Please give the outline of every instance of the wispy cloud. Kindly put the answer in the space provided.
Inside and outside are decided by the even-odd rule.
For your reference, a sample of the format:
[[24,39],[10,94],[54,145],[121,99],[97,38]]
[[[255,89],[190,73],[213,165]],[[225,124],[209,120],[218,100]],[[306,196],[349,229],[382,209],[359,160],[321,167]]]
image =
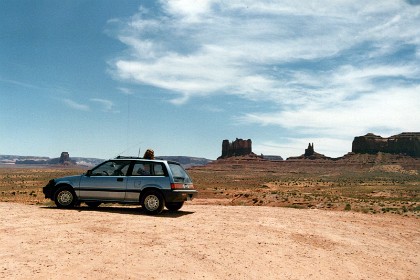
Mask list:
[[[420,21],[410,6],[403,2],[383,1],[380,5],[349,1],[314,1],[309,5],[300,5],[285,1],[272,2],[258,1],[231,1],[227,3],[218,1],[200,1],[193,5],[186,5],[181,1],[164,1],[162,5],[162,16],[151,19],[144,11],[132,17],[120,30],[118,38],[131,49],[131,55],[116,60],[113,67],[118,77],[170,90],[189,97],[206,94],[216,94],[222,91],[254,98],[256,89],[260,95],[277,91],[281,77],[285,76],[294,66],[288,63],[305,61],[322,63],[329,60],[331,71],[338,66],[350,65],[354,62],[338,58],[342,53],[362,59],[375,58],[381,48],[387,48],[388,52],[395,52],[398,47],[405,44],[419,44],[419,30],[415,27]],[[352,48],[360,48],[364,43],[366,47],[351,52]],[[273,66],[277,66],[278,71],[271,71]]]
[[63,99],[64,104],[73,109],[81,111],[92,111],[92,109],[98,109],[103,112],[112,113],[119,113],[119,111],[115,109],[115,104],[111,101],[106,99],[96,98],[91,98],[86,102],[91,104],[92,105],[80,103],[70,99]]
[[90,111],[90,107],[88,105],[84,104],[78,103],[70,99],[64,99],[63,102],[69,107],[76,110],[83,111]]
[[363,132],[383,127],[387,127],[396,130],[414,130],[418,127],[419,116],[418,109],[420,105],[420,101],[419,94],[420,86],[408,88],[391,88],[382,90],[380,94],[371,94],[363,95],[358,98],[346,100],[339,98],[336,100],[333,99],[328,102],[315,101],[293,107],[287,107],[283,110],[278,112],[248,113],[238,119],[246,122],[259,123],[265,125],[279,125],[286,128],[293,128],[313,132],[326,133],[332,136],[341,133],[345,133],[345,135],[356,135]]
[[112,62],[114,76],[118,79],[165,89],[172,103],[181,105],[196,97],[212,95],[234,95],[257,102],[269,102],[273,105],[269,111],[246,112],[237,118],[244,123],[279,126],[288,129],[296,129],[300,134],[317,132],[333,138],[338,131],[347,137],[375,129],[382,131],[418,130],[419,111],[420,63],[420,8],[416,1],[403,1],[387,0],[379,2],[340,0],[300,2],[286,1],[199,1],[186,5],[183,0],[159,2],[162,10],[151,15],[145,8],[128,19],[118,19],[114,36],[127,46],[127,53],[123,54]]
[[167,13],[178,17],[178,19],[188,23],[194,23],[202,21],[203,17],[205,17],[211,10],[211,6],[214,1],[210,0],[195,1],[183,0],[176,0],[172,1],[162,2]]
[[101,111],[106,112],[113,113],[117,113],[120,112],[116,110],[115,107],[114,103],[111,101],[106,99],[94,98],[93,98],[89,100],[97,104],[99,104]]
[[5,79],[4,79],[0,77],[0,82],[5,83],[11,84],[27,88],[36,89],[40,89],[42,88],[38,86],[33,84],[28,83],[15,80]]
[[129,88],[124,87],[121,87],[117,88],[120,92],[126,95],[131,95],[133,94],[133,90],[132,90]]

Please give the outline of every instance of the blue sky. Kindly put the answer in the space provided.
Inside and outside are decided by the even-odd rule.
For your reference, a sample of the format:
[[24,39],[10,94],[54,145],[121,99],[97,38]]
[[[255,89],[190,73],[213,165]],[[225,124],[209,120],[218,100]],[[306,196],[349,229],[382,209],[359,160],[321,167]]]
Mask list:
[[0,5],[0,154],[12,154],[57,157],[64,150],[72,156],[110,158],[119,154],[133,155],[152,147],[157,155],[184,155],[216,159],[221,153],[222,139],[252,138],[254,152],[288,157],[301,155],[310,141],[317,152],[334,157],[341,156],[350,151],[353,138],[371,132],[386,137],[408,131],[420,131],[420,0],[354,1],[350,0],[296,1],[189,1],[79,0],[63,1],[1,0]]

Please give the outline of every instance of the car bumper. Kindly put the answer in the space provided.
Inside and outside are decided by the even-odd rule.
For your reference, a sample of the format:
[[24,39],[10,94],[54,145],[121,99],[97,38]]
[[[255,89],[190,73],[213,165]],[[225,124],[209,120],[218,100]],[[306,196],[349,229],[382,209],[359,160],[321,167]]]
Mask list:
[[166,203],[167,202],[180,202],[184,201],[191,200],[198,195],[198,191],[194,190],[167,190],[169,191],[164,191],[164,195]]
[[47,185],[43,187],[43,192],[45,196],[45,198],[53,199],[53,191],[55,187],[55,183],[54,180],[50,180],[48,184]]

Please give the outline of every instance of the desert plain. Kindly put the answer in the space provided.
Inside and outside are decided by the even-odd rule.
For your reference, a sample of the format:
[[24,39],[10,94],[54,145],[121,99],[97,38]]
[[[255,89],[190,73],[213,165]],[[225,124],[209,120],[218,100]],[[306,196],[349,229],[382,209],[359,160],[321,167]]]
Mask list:
[[52,178],[83,173],[87,168],[64,166],[0,166],[0,240],[2,247],[0,254],[0,278],[9,279],[141,279],[369,279],[420,279],[420,164],[418,159],[386,154],[372,155],[353,155],[337,161],[321,160],[282,161],[274,162],[245,157],[222,160],[188,170],[200,194],[198,198],[189,202],[177,213],[164,212],[157,216],[146,216],[139,207],[105,204],[93,210],[83,205],[70,210],[57,209],[51,201],[44,199],[41,188]]

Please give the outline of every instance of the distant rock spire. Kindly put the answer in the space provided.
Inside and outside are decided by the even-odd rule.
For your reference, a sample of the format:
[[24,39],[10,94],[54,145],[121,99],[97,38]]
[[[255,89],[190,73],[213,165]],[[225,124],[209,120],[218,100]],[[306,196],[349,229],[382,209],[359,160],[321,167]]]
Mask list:
[[314,144],[309,143],[308,146],[307,150],[306,148],[305,151],[304,156],[306,157],[310,157],[310,156],[314,155],[315,151],[314,153]]

